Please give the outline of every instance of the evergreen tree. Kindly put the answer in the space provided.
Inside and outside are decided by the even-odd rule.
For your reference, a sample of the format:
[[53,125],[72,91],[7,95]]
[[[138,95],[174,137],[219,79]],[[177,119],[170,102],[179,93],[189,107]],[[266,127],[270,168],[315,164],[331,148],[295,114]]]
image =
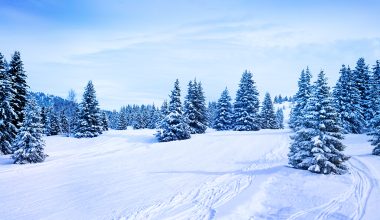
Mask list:
[[228,130],[232,128],[232,122],[233,116],[231,100],[232,100],[226,87],[225,89],[222,93],[221,96],[218,101],[217,106],[215,118],[215,123],[214,128],[217,130]]
[[49,135],[57,135],[59,134],[61,130],[60,125],[60,121],[58,117],[55,112],[51,111],[50,110],[49,118],[50,122],[49,120],[50,126],[50,131]]
[[358,89],[355,85],[355,76],[352,72],[349,67],[347,68],[343,64],[340,73],[340,77],[336,84],[333,92],[334,102],[335,107],[339,115],[340,123],[343,128],[345,133],[362,133],[365,126],[365,122],[363,116],[363,112],[362,108],[360,104],[361,100],[360,93]]
[[127,126],[128,126],[127,124],[126,115],[122,110],[119,114],[118,121],[117,130],[127,130]]
[[274,110],[273,105],[270,94],[266,92],[265,97],[262,106],[260,117],[261,127],[263,129],[277,129],[278,127],[276,120],[276,116]]
[[39,110],[34,100],[30,100],[24,111],[24,119],[20,130],[17,135],[13,146],[15,150],[16,150],[12,156],[15,164],[36,163],[44,161],[47,156],[44,152],[44,148],[45,144],[42,138],[43,129],[40,121],[41,120]]
[[207,110],[202,85],[195,80],[194,82],[190,81],[188,85],[188,93],[184,105],[184,114],[186,121],[190,128],[190,134],[204,133],[206,131],[208,122],[207,121]]
[[280,108],[278,108],[276,112],[276,118],[277,128],[282,129],[284,129],[284,117],[283,110]]
[[289,157],[289,164],[298,169],[305,169],[317,173],[328,174],[330,173],[341,174],[345,172],[347,168],[343,163],[350,158],[341,153],[345,147],[341,142],[343,138],[339,124],[338,116],[335,110],[325,75],[322,70],[313,87],[312,93],[303,112],[305,114],[302,126],[297,130],[295,135],[292,137],[293,141],[290,148]]
[[101,114],[102,130],[104,131],[108,131],[109,129],[109,121],[107,116],[105,112],[103,111]]
[[92,82],[93,81],[89,81],[85,89],[82,102],[80,105],[79,120],[78,128],[76,132],[75,137],[80,138],[90,138],[98,136],[102,134],[102,127],[100,117],[100,111],[98,106],[98,102],[96,98],[96,94],[94,86]]
[[168,100],[164,100],[163,104],[162,105],[160,110],[162,117],[163,118],[169,114],[169,107],[167,101]]
[[246,70],[243,74],[240,82],[238,91],[237,92],[235,101],[234,106],[234,119],[235,123],[234,126],[234,130],[239,131],[256,131],[260,129],[260,124],[258,115],[259,105],[259,100],[258,98],[259,94],[256,88],[255,83],[252,78],[252,74]]
[[13,123],[16,119],[17,115],[12,108],[11,103],[13,96],[14,92],[12,86],[10,77],[7,71],[6,63],[2,54],[0,52],[0,154],[12,154],[12,143],[16,135],[17,129]]
[[365,62],[364,58],[359,58],[353,74],[354,75],[354,79],[355,87],[359,90],[360,96],[360,105],[363,112],[362,113],[364,119],[367,124],[365,125],[368,126],[369,122],[373,116],[373,114],[371,106],[370,93],[371,92],[370,85],[370,81],[371,81],[369,72],[368,67],[365,63]]
[[174,85],[174,88],[171,93],[170,98],[169,109],[169,113],[163,120],[161,124],[161,130],[157,132],[157,137],[160,142],[165,142],[179,140],[189,139],[190,137],[189,128],[184,119],[182,111],[182,107],[180,97],[180,91],[179,82],[177,78]]
[[370,101],[371,99],[371,108],[373,112],[373,114],[372,118],[369,122],[369,125],[371,129],[376,127],[377,120],[376,119],[377,117],[380,113],[380,61],[378,60],[377,59],[376,63],[373,68],[372,75],[371,94]]
[[11,78],[13,91],[14,91],[13,97],[11,101],[11,105],[14,111],[17,115],[17,118],[14,119],[13,123],[18,129],[20,126],[23,121],[23,110],[27,102],[27,92],[28,86],[26,82],[27,77],[24,69],[20,54],[17,50],[12,57],[11,61],[9,65],[9,74]]
[[308,67],[306,71],[302,70],[298,83],[298,90],[294,98],[295,103],[291,111],[289,122],[289,127],[296,131],[299,126],[300,126],[303,120],[303,113],[302,113],[310,96],[311,92],[311,88],[310,81],[312,77]]
[[69,136],[69,122],[66,116],[64,111],[62,111],[60,115],[60,133],[61,133],[66,136]]
[[[217,109],[217,102],[213,101],[208,103],[207,111],[208,123],[212,128],[217,128],[215,127],[216,125]],[[233,127],[233,120],[231,126],[232,129]]]

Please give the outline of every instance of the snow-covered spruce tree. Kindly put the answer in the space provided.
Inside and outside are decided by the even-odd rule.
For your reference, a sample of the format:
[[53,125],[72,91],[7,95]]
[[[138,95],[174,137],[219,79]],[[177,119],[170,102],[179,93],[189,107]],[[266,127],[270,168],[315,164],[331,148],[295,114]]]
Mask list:
[[49,117],[50,131],[49,135],[57,135],[59,134],[61,130],[60,125],[60,121],[58,117],[55,112],[51,111],[49,113]]
[[34,100],[29,100],[28,104],[24,110],[24,119],[21,127],[18,133],[14,142],[13,147],[16,150],[12,156],[15,164],[19,164],[34,163],[43,162],[47,156],[44,152],[44,148],[45,144],[42,138],[43,130],[40,120],[41,120],[40,115],[39,109]]
[[108,118],[106,114],[107,113],[103,111],[101,114],[102,130],[104,131],[108,131],[109,129],[109,122]]
[[332,173],[337,174],[342,174],[348,169],[343,163],[350,158],[342,153],[345,147],[340,140],[343,138],[339,124],[338,116],[335,110],[325,75],[322,70],[313,87],[311,95],[303,112],[304,113],[303,122],[294,136],[292,136],[293,141],[290,148],[289,157],[289,164],[296,168],[308,170],[315,173],[328,174]]
[[276,112],[276,118],[277,128],[280,129],[284,129],[284,116],[282,108],[278,108]]
[[372,153],[375,155],[379,155],[380,157],[380,115],[379,112],[371,122],[372,124],[372,128],[370,134],[372,137],[370,141],[373,146],[375,146]]
[[375,155],[379,155],[380,157],[380,103],[380,71],[380,61],[376,61],[376,63],[373,69],[373,81],[371,94],[371,98],[372,104],[374,111],[374,115],[373,119],[371,119],[370,123],[371,131],[368,133],[373,136],[371,140],[371,144],[375,147],[372,153]]
[[14,111],[11,105],[12,98],[14,93],[11,82],[11,79],[7,71],[5,60],[2,54],[0,52],[0,154],[12,154],[12,143],[16,135],[17,129],[13,123],[17,117],[17,115]]
[[184,114],[186,121],[189,126],[191,134],[197,134],[204,133],[207,128],[207,110],[202,85],[195,80],[189,82],[188,87],[188,93],[185,99],[184,108]]
[[225,89],[222,93],[217,103],[217,110],[216,108],[214,127],[217,130],[228,130],[232,128],[232,122],[233,116],[231,100],[232,100],[230,96],[227,88],[225,88]]
[[[217,106],[217,102],[213,101],[208,103],[207,111],[208,123],[210,127],[215,129],[216,122]],[[231,128],[233,128],[233,122],[232,120]]]
[[263,100],[260,116],[260,125],[262,129],[277,129],[278,127],[274,110],[273,105],[270,94],[267,92],[265,95],[264,102]]
[[126,115],[122,112],[121,111],[118,115],[118,119],[117,130],[126,130],[128,125],[127,124]]
[[234,106],[234,130],[239,131],[256,131],[260,129],[260,125],[258,113],[259,109],[259,100],[258,98],[259,94],[256,88],[255,83],[252,78],[252,73],[245,70],[240,81],[239,88],[237,92],[235,101]]
[[64,111],[63,110],[60,114],[60,133],[66,136],[69,136],[69,122],[66,116]]
[[180,97],[180,91],[179,82],[177,78],[174,85],[174,88],[171,93],[170,97],[169,108],[169,114],[165,117],[161,123],[161,130],[158,131],[156,136],[160,142],[164,142],[180,140],[189,139],[190,137],[189,127],[186,123],[184,119],[182,111],[182,107]]
[[365,121],[363,117],[363,111],[360,102],[361,102],[360,93],[358,89],[355,85],[355,76],[352,72],[349,67],[347,69],[345,65],[342,65],[340,72],[340,77],[337,82],[333,92],[334,101],[334,105],[339,115],[340,123],[345,133],[355,133],[357,134],[362,133],[365,127]]
[[14,119],[13,124],[18,128],[19,128],[23,120],[23,110],[27,102],[27,94],[28,86],[26,82],[26,80],[27,76],[24,70],[23,63],[21,59],[20,52],[16,51],[12,57],[12,58],[9,64],[9,69],[8,71],[11,78],[13,91],[14,91],[13,97],[11,101],[11,105],[15,113],[17,114],[17,118]]
[[294,103],[293,107],[291,111],[289,122],[289,127],[293,129],[293,130],[297,130],[303,120],[303,114],[302,112],[306,105],[308,99],[309,99],[311,92],[311,87],[310,83],[311,77],[312,77],[308,67],[307,67],[306,71],[302,70],[298,83],[298,90],[295,96],[294,97]]
[[373,68],[372,73],[372,79],[370,96],[371,104],[371,108],[373,111],[373,116],[371,120],[369,121],[369,125],[370,129],[372,129],[376,127],[377,121],[376,119],[377,117],[380,113],[380,61],[378,60],[377,59],[376,63]]
[[79,121],[77,130],[74,137],[81,138],[89,138],[96,137],[102,134],[102,127],[101,123],[100,110],[98,106],[98,102],[96,98],[96,94],[94,86],[92,82],[93,81],[89,81],[85,89],[80,107],[79,118],[78,116]]
[[373,117],[373,113],[371,108],[370,91],[371,93],[370,84],[371,79],[368,67],[365,62],[364,58],[359,58],[359,59],[356,66],[354,71],[353,71],[355,87],[359,90],[360,94],[360,105],[362,110],[363,110],[362,114],[367,126],[369,125],[369,120]]

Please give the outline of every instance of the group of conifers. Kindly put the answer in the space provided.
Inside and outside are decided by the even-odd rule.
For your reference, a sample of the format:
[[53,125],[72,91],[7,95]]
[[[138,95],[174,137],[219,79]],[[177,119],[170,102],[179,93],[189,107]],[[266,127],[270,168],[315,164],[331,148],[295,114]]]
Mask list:
[[[341,141],[345,133],[367,133],[373,136],[371,142],[375,147],[372,153],[380,156],[380,64],[378,60],[371,71],[363,58],[359,58],[354,71],[343,65],[340,72],[340,77],[332,92],[327,84],[327,79],[323,70],[319,73],[315,82],[311,85],[312,76],[308,68],[302,71],[298,84],[298,91],[293,98],[293,105],[288,126],[294,131],[289,154],[289,164],[296,168],[308,170],[315,173],[330,174],[344,174],[348,169],[344,162],[350,158],[342,153],[345,148]],[[252,77],[252,73],[245,71],[241,78],[235,100],[233,104],[226,88],[218,101],[211,125],[209,119],[210,115],[205,103],[205,97],[201,83],[195,80],[189,82],[184,104],[182,105],[178,78],[174,84],[174,88],[171,93],[169,103],[165,101],[162,108],[164,113],[156,136],[160,142],[182,140],[190,138],[192,134],[204,134],[208,126],[220,130],[255,131],[262,129],[278,129],[283,128],[283,114],[281,108],[275,113],[269,93],[266,94],[260,111],[259,95]],[[11,154],[15,164],[43,162],[47,155],[44,153],[43,128],[41,121],[41,110],[34,100],[28,97],[28,86],[26,82],[26,76],[20,56],[20,52],[15,51],[9,64],[0,52],[0,153],[5,154]],[[78,121],[74,136],[78,138],[86,137],[91,138],[102,134],[103,130],[101,114],[93,85],[90,80],[84,91],[82,102],[79,106]]]

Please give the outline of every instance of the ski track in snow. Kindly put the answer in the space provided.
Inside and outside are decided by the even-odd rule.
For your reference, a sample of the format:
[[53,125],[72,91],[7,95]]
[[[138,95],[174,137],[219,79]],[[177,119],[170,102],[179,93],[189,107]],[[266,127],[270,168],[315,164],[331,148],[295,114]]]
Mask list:
[[[264,171],[268,169],[283,165],[285,160],[288,146],[286,140],[283,145],[278,148],[276,148],[264,155],[264,158],[256,161],[237,172],[230,174],[225,174],[218,177],[211,181],[204,183],[198,188],[194,189],[189,192],[181,192],[174,196],[168,201],[159,202],[149,207],[146,207],[139,210],[130,215],[116,218],[120,220],[131,219],[215,219],[216,211],[215,209],[226,203],[243,191],[252,184],[255,177],[253,173],[256,171]],[[286,135],[282,140],[289,139]]]
[[348,203],[352,203],[354,201],[353,206],[354,204],[355,210],[348,219],[363,219],[365,213],[367,202],[370,196],[371,192],[373,188],[373,180],[369,174],[369,170],[366,165],[362,162],[357,157],[353,156],[349,161],[352,180],[352,187],[347,191],[343,193],[339,196],[333,199],[327,203],[317,207],[310,209],[298,212],[289,217],[288,220],[303,219],[307,217],[314,219],[347,219],[346,217],[342,218],[338,218],[335,214]]

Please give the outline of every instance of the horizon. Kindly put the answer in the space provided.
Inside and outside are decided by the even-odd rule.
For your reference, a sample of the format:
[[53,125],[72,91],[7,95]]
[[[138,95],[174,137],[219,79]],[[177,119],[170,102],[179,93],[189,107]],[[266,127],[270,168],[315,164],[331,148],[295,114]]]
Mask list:
[[229,90],[230,94],[234,99],[242,73],[246,69],[252,72],[261,100],[268,91],[274,99],[275,95],[293,96],[297,90],[297,81],[302,70],[308,66],[315,77],[321,69],[325,71],[331,87],[336,83],[342,63],[354,67],[359,57],[364,57],[370,68],[380,56],[380,31],[377,27],[380,16],[377,12],[380,2],[372,0],[362,1],[314,1],[310,2],[296,1],[268,1],[264,3],[257,1],[180,1],[176,2],[164,1],[146,1],[132,2],[112,1],[105,3],[101,1],[76,1],[36,0],[18,1],[2,0],[0,4],[0,26],[2,30],[0,51],[9,60],[12,53],[16,50],[20,51],[28,77],[27,81],[32,92],[41,92],[66,98],[69,90],[74,89],[80,102],[83,89],[89,80],[93,80],[101,109],[119,110],[121,106],[129,104],[161,104],[168,96],[177,77],[180,81],[182,96],[186,94],[188,80],[196,79],[201,81],[208,101],[216,101],[226,86]]

